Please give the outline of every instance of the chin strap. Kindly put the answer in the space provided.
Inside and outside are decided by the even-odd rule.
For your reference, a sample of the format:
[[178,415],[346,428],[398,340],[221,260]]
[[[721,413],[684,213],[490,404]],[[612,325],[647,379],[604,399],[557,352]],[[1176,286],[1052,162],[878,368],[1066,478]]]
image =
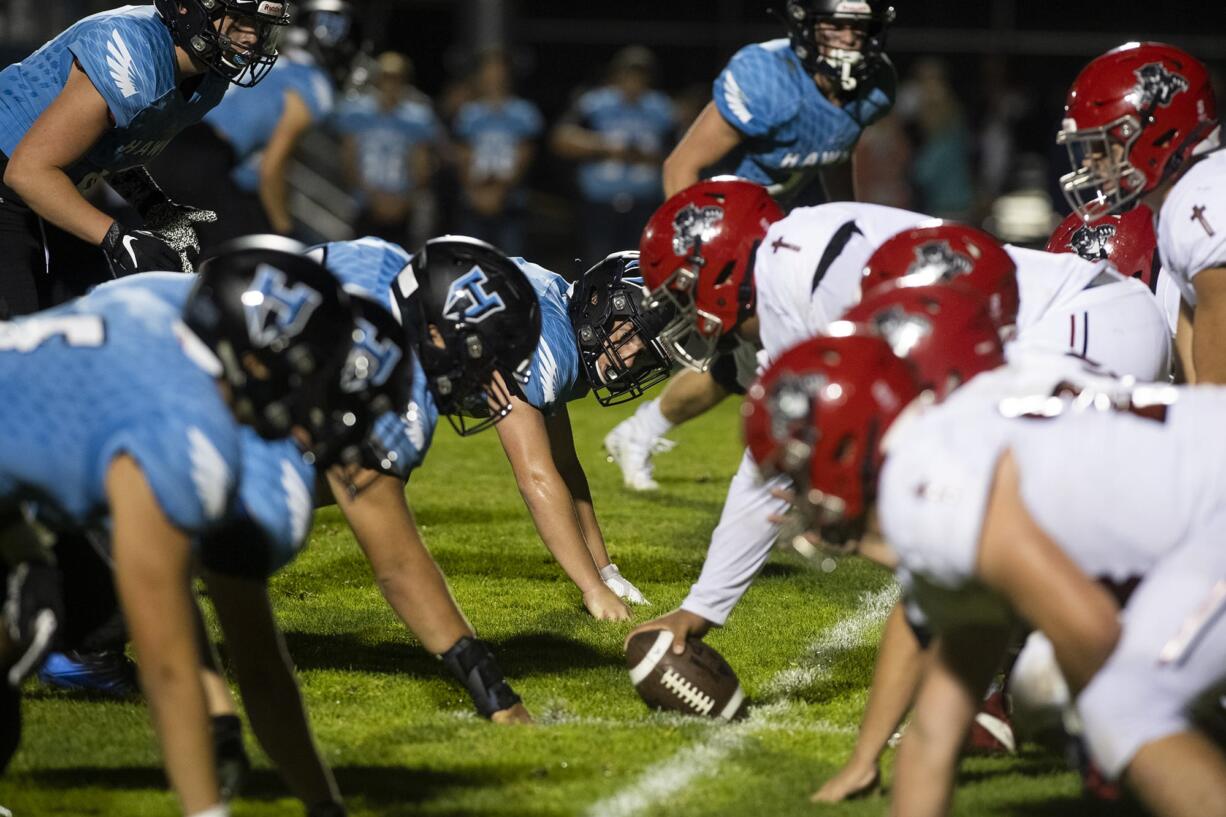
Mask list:
[[439,657],[452,675],[467,688],[479,713],[489,719],[493,714],[520,703],[521,699],[506,681],[489,644],[469,636],[464,636]]

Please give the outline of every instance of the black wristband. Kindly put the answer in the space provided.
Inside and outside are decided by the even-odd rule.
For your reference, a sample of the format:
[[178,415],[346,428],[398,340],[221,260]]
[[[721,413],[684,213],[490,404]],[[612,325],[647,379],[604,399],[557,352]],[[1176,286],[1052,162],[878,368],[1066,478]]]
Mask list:
[[468,690],[479,713],[487,718],[520,702],[520,698],[506,681],[490,646],[485,642],[465,635],[440,657],[446,667]]
[[111,224],[103,238],[100,247],[109,254],[111,253],[118,244],[124,232],[117,219],[111,223]]

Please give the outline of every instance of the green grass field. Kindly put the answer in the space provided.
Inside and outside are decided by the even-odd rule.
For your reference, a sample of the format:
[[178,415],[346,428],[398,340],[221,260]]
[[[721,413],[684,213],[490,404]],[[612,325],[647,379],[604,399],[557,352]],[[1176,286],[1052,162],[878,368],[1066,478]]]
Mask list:
[[[811,570],[797,557],[776,554],[728,625],[708,637],[737,670],[756,707],[748,719],[733,725],[648,712],[627,680],[620,645],[630,626],[595,622],[536,536],[493,433],[462,440],[443,425],[424,469],[414,475],[408,492],[427,541],[478,632],[494,643],[507,674],[541,723],[531,727],[496,727],[475,717],[465,695],[399,623],[372,584],[368,569],[342,518],[332,509],[318,513],[312,547],[273,583],[273,594],[319,738],[354,815],[845,815],[884,814],[888,802],[882,795],[835,807],[811,806],[806,797],[850,749],[870,676],[880,622],[893,592],[887,575],[867,564],[846,561],[829,574]],[[654,604],[635,613],[639,621],[679,604],[697,573],[741,448],[734,402],[673,433],[680,446],[658,459],[659,495],[636,495],[622,489],[618,471],[604,462],[599,440],[629,409],[602,410],[590,401],[572,407],[575,432],[614,559]],[[0,789],[0,802],[17,817],[173,815],[144,705],[74,697],[29,686],[24,743]],[[1054,757],[1029,748],[1015,759],[974,759],[964,764],[954,813],[965,815],[1073,815],[1114,812],[1081,801],[1078,780]],[[232,812],[238,817],[302,813],[249,739],[257,770]]]

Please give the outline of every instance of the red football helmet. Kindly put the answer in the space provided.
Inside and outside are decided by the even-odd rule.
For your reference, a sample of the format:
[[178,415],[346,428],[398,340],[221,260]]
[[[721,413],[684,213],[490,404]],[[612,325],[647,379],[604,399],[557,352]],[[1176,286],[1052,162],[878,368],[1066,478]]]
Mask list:
[[937,400],[943,400],[955,389],[979,373],[1004,364],[1004,353],[997,328],[989,312],[986,299],[978,292],[960,284],[932,284],[915,286],[906,278],[876,289],[870,296],[845,314],[842,321],[831,325],[827,332],[832,335],[849,334],[856,324],[882,337],[897,355],[912,364],[921,387],[932,390]]
[[1091,61],[1075,79],[1067,95],[1064,121],[1056,142],[1067,146],[1072,170],[1059,180],[1070,206],[1086,221],[1116,212],[1178,171],[1218,125],[1215,99],[1206,67],[1187,52],[1163,43],[1133,43],[1118,47]]
[[1019,302],[1015,263],[997,240],[984,231],[955,222],[941,222],[904,231],[883,242],[868,260],[861,284],[862,296],[867,298],[882,284],[905,277],[914,285],[920,285],[956,281],[977,291],[986,298],[989,311],[999,331],[1005,335],[1011,335],[1016,321]]
[[1110,260],[1123,275],[1139,279],[1155,291],[1159,264],[1152,209],[1143,204],[1137,206],[1121,214],[1104,216],[1087,223],[1076,213],[1070,214],[1053,232],[1045,248],[1047,252],[1059,253],[1072,252],[1089,261]]
[[841,546],[862,535],[866,513],[876,494],[876,479],[883,460],[880,444],[888,427],[921,390],[909,365],[896,356],[880,337],[861,331],[838,337],[816,337],[787,350],[751,387],[742,408],[745,438],[752,457],[765,474],[786,474],[793,480],[797,506],[806,516],[810,526],[830,545]]
[[761,186],[741,179],[719,178],[695,184],[669,198],[651,217],[642,235],[640,247],[640,269],[648,292],[643,307],[662,312],[666,319],[658,337],[665,342],[676,360],[697,371],[705,370],[720,338],[752,313],[754,302],[753,268],[755,251],[772,223],[784,217],[780,208]]

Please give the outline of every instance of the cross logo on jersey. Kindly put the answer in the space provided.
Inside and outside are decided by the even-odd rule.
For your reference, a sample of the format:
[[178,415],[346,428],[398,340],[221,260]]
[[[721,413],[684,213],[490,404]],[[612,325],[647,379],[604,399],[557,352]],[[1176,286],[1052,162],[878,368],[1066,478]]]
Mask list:
[[485,286],[488,282],[488,277],[484,270],[475,264],[470,271],[453,282],[450,287],[444,304],[443,317],[456,322],[480,323],[492,315],[505,310],[505,304],[500,294],[487,292]]
[[1128,95],[1128,100],[1139,110],[1144,111],[1155,106],[1169,106],[1175,95],[1188,89],[1188,81],[1182,76],[1172,72],[1159,62],[1146,64],[1134,72],[1139,82]]
[[341,389],[347,393],[353,393],[385,384],[402,356],[401,349],[392,338],[380,338],[378,329],[366,319],[359,317],[355,322],[355,326],[362,338],[352,346],[341,373]]
[[1106,260],[1108,256],[1107,248],[1111,240],[1116,235],[1116,226],[1112,224],[1105,224],[1097,226],[1082,225],[1073,234],[1070,239],[1070,245],[1079,256],[1088,261]]
[[915,261],[907,270],[907,275],[921,275],[931,282],[947,282],[958,276],[969,273],[973,267],[973,262],[969,257],[953,250],[949,242],[945,240],[926,242],[915,249]]
[[932,333],[933,323],[924,316],[910,313],[900,306],[896,305],[873,316],[872,323],[877,332],[890,346],[895,355],[904,359],[921,341]]
[[1201,205],[1196,205],[1192,207],[1191,220],[1198,221],[1200,225],[1205,231],[1209,237],[1213,237],[1216,233],[1204,215],[1206,207]]
[[687,257],[704,242],[713,239],[724,217],[724,212],[721,207],[713,205],[698,207],[691,203],[680,209],[675,216],[673,222],[674,235],[672,243],[674,254],[681,257]]
[[284,272],[268,264],[259,264],[252,283],[242,297],[243,308],[246,318],[248,332],[253,344],[258,347],[266,347],[278,339],[291,338],[299,334],[322,301],[321,294],[302,281],[287,287]]

